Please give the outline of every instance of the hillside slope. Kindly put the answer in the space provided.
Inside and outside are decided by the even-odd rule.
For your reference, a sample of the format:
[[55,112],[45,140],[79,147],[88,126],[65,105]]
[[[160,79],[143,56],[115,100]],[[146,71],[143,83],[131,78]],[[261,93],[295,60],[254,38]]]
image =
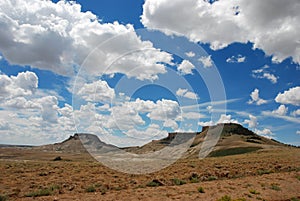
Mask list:
[[269,149],[287,146],[279,142],[260,136],[238,124],[231,123],[227,124],[219,124],[215,126],[207,127],[203,127],[202,132],[192,133],[170,133],[168,137],[160,140],[155,140],[143,146],[139,147],[129,147],[124,150],[140,154],[156,151],[161,149],[170,144],[174,139],[178,138],[184,141],[190,139],[194,138],[192,143],[190,147],[186,152],[185,157],[189,158],[197,157],[200,150],[204,148],[203,142],[207,140],[215,141],[216,142],[211,144],[214,145],[209,156],[215,156],[232,155],[241,153],[245,153],[262,149]]
[[[132,147],[120,148],[124,151],[139,154],[151,153],[162,149],[167,146],[174,146],[187,141],[192,140],[191,146],[188,149],[184,157],[189,158],[194,158],[198,157],[199,152],[204,149],[204,142],[210,140],[215,141],[212,145],[209,156],[221,156],[245,153],[262,149],[269,149],[287,146],[279,142],[260,136],[238,124],[229,123],[231,124],[219,124],[215,126],[207,127],[203,127],[202,132],[186,133],[169,133],[168,137],[158,140],[154,140],[140,147]],[[66,140],[60,143],[58,143],[36,147],[34,149],[45,151],[50,151],[70,153],[85,153],[87,152],[82,143],[82,139],[88,139],[88,143],[94,143],[93,147],[97,147],[105,152],[118,149],[116,147],[105,143],[98,139],[95,135],[83,134],[76,134],[71,136]],[[217,134],[221,132],[221,135]],[[87,145],[87,142],[83,142]]]

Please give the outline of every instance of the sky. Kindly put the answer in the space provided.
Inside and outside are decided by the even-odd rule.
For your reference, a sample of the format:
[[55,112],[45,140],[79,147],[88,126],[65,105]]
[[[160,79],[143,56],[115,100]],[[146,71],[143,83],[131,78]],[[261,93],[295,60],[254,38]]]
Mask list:
[[39,145],[62,141],[77,132],[97,134],[102,141],[120,146],[139,145],[168,136],[168,132],[186,132],[201,131],[202,127],[222,123],[239,123],[260,135],[293,145],[300,145],[300,24],[300,2],[296,0],[267,0],[263,1],[229,0],[210,1],[206,0],[124,0],[80,1],[1,0],[0,8],[0,144],[16,144]]

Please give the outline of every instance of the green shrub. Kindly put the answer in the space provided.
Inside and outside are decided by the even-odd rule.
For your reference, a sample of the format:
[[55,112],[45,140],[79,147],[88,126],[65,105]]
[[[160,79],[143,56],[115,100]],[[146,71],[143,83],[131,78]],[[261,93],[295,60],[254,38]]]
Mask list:
[[176,178],[172,179],[172,182],[176,185],[182,185],[187,183],[183,180],[177,179],[179,178]]
[[199,176],[195,173],[193,173],[190,177],[189,179],[191,183],[198,183],[199,181]]
[[273,173],[273,172],[274,171],[270,170],[261,169],[257,171],[258,175],[261,175]]
[[3,195],[0,195],[0,201],[7,201],[7,196]]
[[59,190],[61,189],[61,186],[57,185],[51,185],[48,189],[52,191]]
[[159,184],[155,182],[152,181],[146,184],[148,185],[145,186],[151,187],[155,187],[159,186]]
[[246,201],[246,199],[245,198],[231,199],[231,197],[227,195],[224,196],[217,200],[218,201]]
[[199,179],[195,177],[191,178],[190,177],[190,182],[193,183],[199,183]]
[[208,181],[213,181],[219,179],[215,176],[209,176],[208,179]]
[[232,201],[230,196],[226,195],[217,200],[218,201]]
[[280,191],[282,189],[276,184],[271,184],[271,189],[276,191]]
[[260,193],[253,189],[252,189],[248,191],[252,194],[258,195],[259,193],[260,195]]
[[59,190],[62,188],[58,185],[51,185],[50,187],[42,189],[40,189],[36,191],[31,192],[27,194],[24,195],[27,197],[32,197],[47,196],[52,195],[55,190]]
[[146,184],[146,186],[151,187],[156,187],[164,185],[159,181],[155,179],[150,182]]
[[59,156],[58,156],[54,158],[53,161],[61,161],[63,159]]
[[49,189],[40,189],[40,190],[32,192],[29,193],[24,196],[29,197],[36,197],[43,196],[47,196],[51,195],[52,191]]
[[86,189],[86,192],[95,192],[96,190],[95,186],[94,185],[90,185],[92,186],[88,186]]
[[198,187],[198,192],[201,193],[205,193],[204,188],[202,187]]

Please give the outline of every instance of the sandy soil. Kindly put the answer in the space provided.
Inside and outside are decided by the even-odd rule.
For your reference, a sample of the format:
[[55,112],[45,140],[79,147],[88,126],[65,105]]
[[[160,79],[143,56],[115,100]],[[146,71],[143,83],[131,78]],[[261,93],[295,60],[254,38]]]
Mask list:
[[[35,152],[30,150],[0,149],[0,195],[5,196],[9,200],[217,200],[226,195],[230,196],[233,200],[240,198],[246,200],[300,200],[300,149],[290,148],[284,148],[276,150],[260,151],[247,154],[223,157],[207,158],[203,160],[195,159],[183,159],[168,167],[158,172],[145,175],[131,175],[112,170],[95,161],[87,155]],[[63,161],[52,161],[58,155],[62,157]],[[153,182],[162,186],[150,187]],[[204,194],[198,191],[199,187],[203,188]]]

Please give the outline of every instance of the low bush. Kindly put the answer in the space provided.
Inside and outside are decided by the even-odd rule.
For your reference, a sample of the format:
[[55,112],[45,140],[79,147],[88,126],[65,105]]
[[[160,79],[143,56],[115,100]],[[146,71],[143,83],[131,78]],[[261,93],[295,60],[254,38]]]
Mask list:
[[249,193],[256,195],[260,194],[260,193],[253,189],[252,189],[248,191],[251,192]]
[[270,170],[261,169],[257,171],[258,175],[270,174],[274,172],[271,170]]
[[7,201],[7,196],[3,195],[0,195],[0,201]]
[[176,178],[172,179],[173,184],[178,185],[182,185],[187,183],[183,180],[177,179],[179,178]]
[[276,191],[280,191],[282,189],[276,184],[271,184],[271,189]]
[[246,201],[246,199],[245,198],[231,199],[231,197],[227,195],[224,196],[217,200],[218,201]]
[[52,191],[49,189],[39,189],[41,190],[36,190],[38,191],[31,192],[25,195],[27,197],[34,197],[47,196],[51,195]]
[[146,186],[151,187],[156,187],[164,185],[159,181],[155,179],[150,182],[146,184]]
[[95,192],[96,190],[95,186],[94,185],[90,185],[92,186],[88,186],[86,189],[86,192]]
[[205,193],[204,188],[202,187],[198,187],[198,192],[201,193]]

